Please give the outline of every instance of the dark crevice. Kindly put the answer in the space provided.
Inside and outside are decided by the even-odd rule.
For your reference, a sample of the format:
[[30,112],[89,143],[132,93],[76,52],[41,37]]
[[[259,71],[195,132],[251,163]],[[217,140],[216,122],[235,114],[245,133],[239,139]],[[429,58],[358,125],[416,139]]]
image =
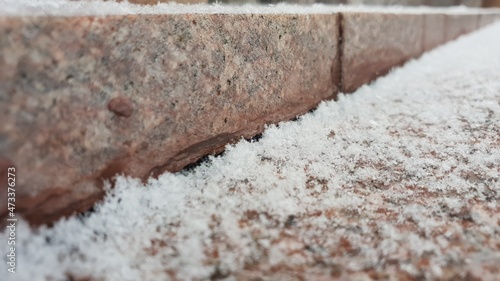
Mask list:
[[248,139],[249,142],[258,142],[262,137],[263,136],[262,133],[260,133]]
[[224,153],[224,151],[216,154],[209,154],[202,157],[195,162],[187,165],[179,172],[182,173],[188,173],[192,172],[198,167],[205,163],[208,163],[209,161],[210,156],[219,157],[217,156],[222,156]]
[[95,213],[96,209],[96,204],[89,209],[89,210],[82,212],[76,214],[75,217],[82,223],[94,213]]
[[344,27],[344,18],[342,13],[339,13],[338,18],[338,42],[337,46],[338,50],[337,54],[338,60],[338,76],[337,78],[338,92],[344,92],[344,87],[343,66],[342,62],[344,45],[344,31],[343,33]]
[[423,18],[422,23],[422,27],[423,33],[422,31],[421,46],[421,54],[425,53],[427,51],[426,48],[427,48],[426,43],[426,37],[427,15],[424,15]]

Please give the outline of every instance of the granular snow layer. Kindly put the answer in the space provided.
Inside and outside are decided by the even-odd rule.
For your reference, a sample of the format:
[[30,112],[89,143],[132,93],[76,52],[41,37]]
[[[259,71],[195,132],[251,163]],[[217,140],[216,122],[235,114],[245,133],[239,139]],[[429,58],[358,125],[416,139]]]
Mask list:
[[[7,274],[6,262],[0,262],[0,273],[9,280],[329,280],[337,278],[341,280],[500,280],[500,35],[500,23],[461,38],[429,53],[350,95],[341,95],[338,101],[323,102],[317,110],[294,121],[268,127],[259,141],[242,141],[228,148],[222,156],[213,157],[196,168],[175,174],[164,174],[143,184],[137,179],[119,177],[106,199],[91,213],[58,222],[53,228],[32,229],[23,221],[17,228],[17,274]],[[5,260],[7,243],[2,244],[0,253]],[[7,241],[6,231],[0,233],[0,241]]]

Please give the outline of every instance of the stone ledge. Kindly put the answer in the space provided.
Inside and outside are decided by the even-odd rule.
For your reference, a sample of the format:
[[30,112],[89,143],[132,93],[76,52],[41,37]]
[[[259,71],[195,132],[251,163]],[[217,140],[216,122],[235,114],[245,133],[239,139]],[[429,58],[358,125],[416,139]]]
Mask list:
[[458,15],[445,15],[445,40],[448,41],[455,39],[460,36],[471,32],[479,28],[478,23],[479,19],[479,15],[475,14],[462,14]]
[[[121,173],[145,179],[166,171],[177,171],[207,154],[220,152],[226,144],[261,133],[265,124],[288,120],[313,108],[322,100],[335,98],[338,78],[337,60],[338,27],[336,15],[199,15],[141,15],[98,17],[49,17],[0,19],[0,33],[8,35],[0,37],[0,86],[3,92],[0,107],[0,120],[9,120],[0,124],[2,140],[0,155],[18,166],[17,210],[33,223],[44,223],[73,212],[87,210],[102,194],[102,181]],[[2,204],[2,217],[6,213]]]
[[341,13],[341,20],[343,39],[341,47],[342,83],[342,91],[347,93],[352,92],[361,86],[386,73],[395,66],[400,65],[409,59],[419,56],[423,52],[422,48],[425,16],[412,14],[370,13]]
[[434,14],[429,14],[425,15],[424,23],[423,40],[422,48],[424,52],[432,49],[442,44],[446,41],[446,32],[445,19],[446,15],[439,13]]
[[[263,130],[264,125],[290,119],[313,108],[322,100],[334,98],[340,89],[349,92],[385,73],[390,69],[436,46],[497,19],[497,14],[468,15],[368,13],[353,11],[324,14],[167,14],[96,16],[0,17],[0,49],[0,120],[0,166],[15,165],[18,169],[16,210],[35,225],[49,223],[63,216],[88,209],[103,196],[102,182],[120,173],[144,179],[167,171],[177,171],[205,155],[222,151],[226,144],[254,136]],[[5,201],[0,202],[0,218],[6,216]]]

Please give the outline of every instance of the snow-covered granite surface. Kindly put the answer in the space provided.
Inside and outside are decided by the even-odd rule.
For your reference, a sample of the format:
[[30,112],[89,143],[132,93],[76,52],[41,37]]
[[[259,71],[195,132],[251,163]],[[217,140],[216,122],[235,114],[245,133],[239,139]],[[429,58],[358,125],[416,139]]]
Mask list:
[[[135,179],[119,178],[105,201],[86,217],[75,217],[56,223],[53,228],[31,229],[23,222],[17,229],[18,265],[17,274],[7,274],[6,262],[0,262],[1,280],[65,280],[69,276],[75,280],[178,280],[325,280],[338,279],[367,280],[378,278],[385,280],[498,280],[500,264],[500,74],[500,23],[449,43],[431,52],[348,96],[340,96],[339,101],[322,103],[317,110],[298,119],[268,128],[260,140],[253,142],[243,141],[228,148],[224,155],[214,158],[191,170],[175,174],[165,174],[144,184]],[[5,260],[7,244],[2,242],[0,254]],[[6,231],[0,233],[0,241],[7,241]]]

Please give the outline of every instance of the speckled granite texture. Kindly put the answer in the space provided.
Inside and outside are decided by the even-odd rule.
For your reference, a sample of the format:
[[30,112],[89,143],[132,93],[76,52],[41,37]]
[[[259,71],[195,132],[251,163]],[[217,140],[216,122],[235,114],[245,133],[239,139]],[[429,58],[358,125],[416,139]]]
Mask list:
[[[176,171],[207,154],[221,151],[226,144],[242,138],[249,138],[261,132],[265,124],[290,119],[313,108],[322,100],[335,98],[339,76],[337,50],[338,28],[336,15],[185,15],[141,15],[94,17],[35,17],[0,18],[0,87],[0,155],[18,167],[17,198],[17,211],[35,224],[50,222],[64,215],[88,209],[103,195],[102,181],[121,173],[145,179],[167,170]],[[6,214],[3,200],[0,204],[0,218]]]
[[424,15],[367,13],[343,13],[341,16],[341,22],[343,27],[342,58],[342,92],[352,92],[361,86],[386,73],[393,67],[401,64],[411,58],[417,57],[423,52],[422,47],[424,28]]

